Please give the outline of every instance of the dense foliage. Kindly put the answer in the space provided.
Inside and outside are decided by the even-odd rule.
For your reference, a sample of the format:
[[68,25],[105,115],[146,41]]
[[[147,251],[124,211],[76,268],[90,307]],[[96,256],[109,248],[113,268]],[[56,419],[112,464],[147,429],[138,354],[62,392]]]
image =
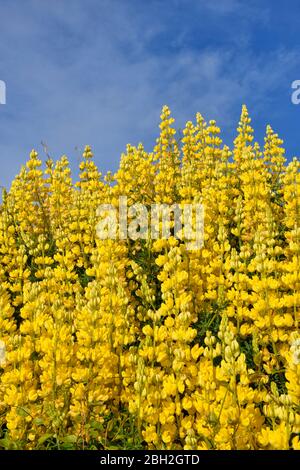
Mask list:
[[[286,161],[282,141],[268,125],[263,149],[254,141],[248,113],[244,106],[232,151],[222,143],[215,120],[208,123],[197,113],[195,124],[189,121],[179,137],[175,131],[169,109],[164,107],[161,115],[160,134],[153,152],[147,153],[142,146],[128,146],[115,175],[101,176],[94,162],[91,149],[86,147],[80,167],[80,181],[73,184],[66,155],[55,163],[48,157],[44,168],[35,151],[3,197],[0,207],[0,427],[0,447],[8,449],[86,449],[141,448],[162,449],[300,449],[300,227],[299,160]],[[98,206],[104,202],[118,206],[118,197],[126,195],[130,204],[141,202],[148,208],[152,203],[181,204],[201,202],[205,209],[205,245],[199,250],[188,250],[185,242],[174,237],[142,240],[101,240],[96,233]]]

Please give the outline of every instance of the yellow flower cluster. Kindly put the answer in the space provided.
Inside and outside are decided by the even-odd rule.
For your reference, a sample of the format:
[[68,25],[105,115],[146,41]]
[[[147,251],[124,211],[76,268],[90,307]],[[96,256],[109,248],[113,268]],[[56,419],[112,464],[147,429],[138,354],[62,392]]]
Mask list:
[[[178,134],[169,107],[162,109],[159,137],[152,153],[147,153],[141,144],[136,147],[128,145],[117,172],[103,177],[96,167],[90,147],[85,148],[79,170],[79,181],[74,184],[66,155],[55,163],[49,157],[44,167],[35,150],[8,190],[3,192],[0,213],[0,430],[0,446],[7,448],[33,449],[65,446],[66,442],[74,448],[113,448],[115,441],[150,449],[300,449],[300,162],[295,157],[289,164],[284,157],[283,141],[267,126],[264,148],[255,143],[249,115],[244,105],[232,150],[222,144],[220,130],[215,121],[206,122],[200,114]],[[176,238],[173,219],[169,221],[170,237],[101,239],[97,236],[98,208],[100,204],[110,204],[117,209],[120,196],[126,196],[128,205],[140,203],[149,209],[154,203],[177,204],[203,203],[205,214],[203,247],[191,251],[183,238]]]

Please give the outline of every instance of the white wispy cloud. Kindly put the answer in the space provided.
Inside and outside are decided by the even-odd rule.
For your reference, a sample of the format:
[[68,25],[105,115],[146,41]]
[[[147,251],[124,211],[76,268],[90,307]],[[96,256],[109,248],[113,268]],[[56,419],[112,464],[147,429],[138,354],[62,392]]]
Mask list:
[[[161,1],[145,2],[97,1],[93,0],[69,2],[65,0],[46,2],[30,0],[26,2],[13,1],[5,4],[0,15],[4,19],[0,34],[0,78],[7,82],[7,106],[0,108],[0,151],[1,167],[0,184],[8,184],[33,146],[41,150],[40,141],[46,142],[53,157],[67,152],[75,167],[78,157],[75,147],[82,149],[85,144],[91,144],[95,151],[97,163],[104,171],[116,168],[120,153],[124,150],[127,142],[136,143],[143,140],[148,148],[154,142],[161,106],[169,103],[179,128],[199,110],[208,118],[216,118],[227,131],[238,117],[239,107],[246,101],[260,109],[295,65],[296,52],[282,49],[258,56],[254,54],[249,43],[252,25],[257,20],[236,0],[210,3],[204,2],[191,2],[190,24],[186,18],[180,23],[180,11],[175,11],[183,2],[171,1],[167,9]],[[228,36],[225,44],[211,45],[208,39],[202,41],[189,39],[205,21],[215,22],[215,28]],[[243,29],[221,20],[231,14],[244,18]],[[239,46],[235,37],[246,38]],[[175,26],[170,22],[176,18]]]

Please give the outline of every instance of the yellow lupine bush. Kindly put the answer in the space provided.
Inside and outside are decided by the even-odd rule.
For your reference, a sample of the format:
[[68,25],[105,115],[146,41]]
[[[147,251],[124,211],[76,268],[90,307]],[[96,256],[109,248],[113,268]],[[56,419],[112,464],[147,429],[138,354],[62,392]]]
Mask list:
[[[263,149],[256,143],[247,108],[243,107],[233,147],[222,145],[221,132],[215,121],[206,122],[200,113],[178,135],[169,109],[166,105],[161,112],[160,134],[152,152],[147,152],[142,145],[128,145],[115,174],[101,175],[93,159],[91,148],[86,146],[79,168],[79,182],[73,183],[68,159],[64,155],[55,163],[49,156],[44,165],[35,150],[8,190],[3,190],[0,217],[0,447],[13,449],[60,448],[78,448],[219,449],[300,449],[300,192],[300,162],[296,157],[288,164],[281,138],[267,125]],[[173,218],[169,222],[171,237],[154,239],[149,235],[142,239],[100,239],[95,231],[100,217],[97,209],[101,203],[118,208],[120,197],[126,197],[128,207],[139,202],[149,209],[153,203],[175,204],[202,203],[205,211],[204,247],[189,251],[186,241],[175,238]]]

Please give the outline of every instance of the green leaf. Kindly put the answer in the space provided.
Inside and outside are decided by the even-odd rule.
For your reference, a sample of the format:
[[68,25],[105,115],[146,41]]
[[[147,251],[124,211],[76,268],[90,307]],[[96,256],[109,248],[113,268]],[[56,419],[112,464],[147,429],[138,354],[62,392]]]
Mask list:
[[43,435],[38,439],[37,445],[39,446],[42,446],[48,439],[53,438],[53,434],[48,433]]
[[0,447],[1,447],[7,450],[14,450],[18,449],[18,444],[13,441],[9,439],[7,435],[5,435],[5,437],[1,439],[0,440]]
[[61,440],[61,441],[65,443],[68,443],[73,444],[77,442],[77,436],[73,435],[68,435]]
[[17,414],[22,417],[27,417],[29,414],[28,410],[26,408],[22,407],[18,407],[17,410]]
[[44,424],[43,420],[40,418],[34,418],[33,420],[33,424],[38,425],[36,426],[40,426]]

